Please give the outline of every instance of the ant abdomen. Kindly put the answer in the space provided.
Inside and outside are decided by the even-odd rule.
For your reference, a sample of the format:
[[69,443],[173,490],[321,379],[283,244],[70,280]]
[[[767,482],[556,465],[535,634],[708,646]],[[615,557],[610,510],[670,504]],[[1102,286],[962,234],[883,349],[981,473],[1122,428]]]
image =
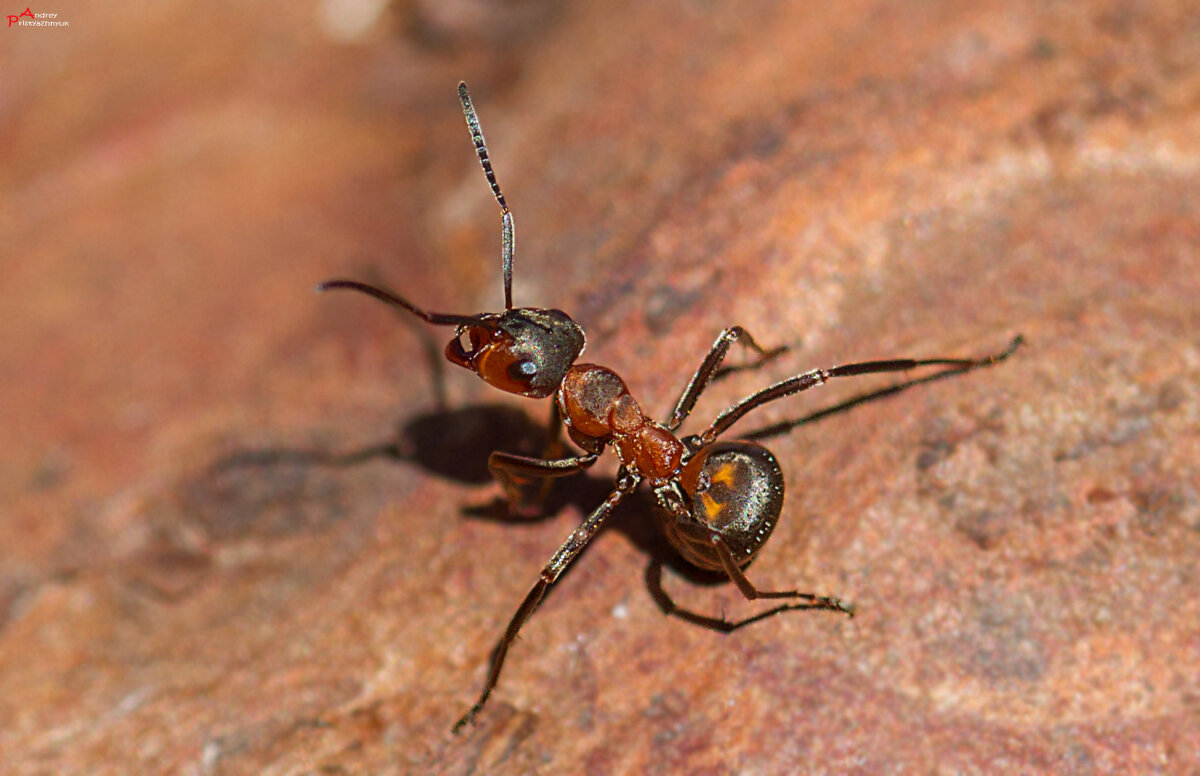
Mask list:
[[667,537],[684,558],[698,567],[715,571],[724,569],[712,538],[713,531],[720,535],[739,567],[748,564],[770,536],[781,514],[784,494],[783,474],[775,457],[764,447],[748,440],[717,441],[701,450],[684,466],[679,478],[681,486],[690,499],[692,520],[664,519]]

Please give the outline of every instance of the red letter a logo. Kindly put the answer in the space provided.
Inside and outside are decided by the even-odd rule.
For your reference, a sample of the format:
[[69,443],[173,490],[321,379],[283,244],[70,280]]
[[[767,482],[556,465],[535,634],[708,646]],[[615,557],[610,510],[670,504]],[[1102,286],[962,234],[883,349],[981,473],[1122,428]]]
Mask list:
[[26,16],[32,20],[34,17],[29,6],[20,14],[15,16],[11,15],[7,16],[8,26],[10,27],[21,18]]

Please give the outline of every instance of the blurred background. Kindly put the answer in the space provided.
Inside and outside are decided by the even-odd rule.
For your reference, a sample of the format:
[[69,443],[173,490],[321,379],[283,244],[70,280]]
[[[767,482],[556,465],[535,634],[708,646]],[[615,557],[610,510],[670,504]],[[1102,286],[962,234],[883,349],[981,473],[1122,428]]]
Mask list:
[[[1200,612],[1195,593],[1200,532],[1197,379],[1200,375],[1200,7],[1191,2],[562,3],[545,0],[332,0],[264,4],[183,2],[28,7],[69,25],[0,29],[0,760],[4,773],[415,773],[1191,773],[1200,768]],[[736,323],[791,352],[756,373],[738,373],[706,393],[696,413],[702,421],[755,388],[811,367],[875,358],[985,355],[1023,332],[1030,344],[1008,363],[800,423],[811,413],[904,378],[849,380],[766,408],[734,430],[764,430],[789,479],[784,521],[749,573],[762,589],[802,588],[855,601],[856,619],[795,612],[725,636],[664,616],[651,593],[654,564],[681,605],[738,618],[757,611],[733,587],[687,573],[661,545],[649,498],[626,503],[526,626],[479,726],[454,738],[448,730],[480,690],[490,649],[550,553],[611,488],[612,461],[556,488],[541,519],[510,518],[485,470],[490,449],[535,450],[548,407],[497,393],[439,358],[448,330],[430,331],[361,296],[313,294],[313,284],[335,275],[384,284],[429,309],[460,313],[500,309],[499,215],[473,155],[454,88],[467,80],[517,226],[516,304],[564,308],[589,332],[587,358],[620,371],[647,412],[665,414],[719,330]]]

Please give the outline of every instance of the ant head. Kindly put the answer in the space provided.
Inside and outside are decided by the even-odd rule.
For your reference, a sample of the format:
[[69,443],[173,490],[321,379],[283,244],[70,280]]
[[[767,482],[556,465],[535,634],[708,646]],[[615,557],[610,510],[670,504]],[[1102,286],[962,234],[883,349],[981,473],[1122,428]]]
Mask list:
[[566,373],[585,347],[585,336],[582,328],[563,311],[555,309],[519,308],[499,314],[484,314],[471,323],[459,325],[456,337],[448,343],[444,354],[449,361],[475,372],[487,383],[507,392],[532,398],[544,398],[555,392]]
[[317,291],[340,289],[358,291],[405,310],[432,324],[457,326],[456,336],[446,345],[445,354],[449,361],[474,372],[491,385],[507,392],[532,398],[544,398],[554,393],[568,370],[583,350],[586,340],[582,328],[563,311],[555,309],[525,308],[508,309],[504,312],[463,315],[429,312],[386,290],[352,280],[331,280],[318,285]]

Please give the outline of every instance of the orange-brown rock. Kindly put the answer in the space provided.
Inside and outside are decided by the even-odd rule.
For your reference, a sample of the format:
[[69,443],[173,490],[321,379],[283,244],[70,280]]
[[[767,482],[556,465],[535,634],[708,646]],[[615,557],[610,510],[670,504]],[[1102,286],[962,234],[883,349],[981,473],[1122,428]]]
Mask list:
[[[0,764],[4,774],[307,773],[425,774],[851,772],[1193,773],[1200,769],[1200,467],[1200,272],[1200,15],[1194,2],[1079,2],[455,3],[397,0],[374,18],[367,3],[184,3],[47,6],[70,26],[0,29]],[[499,220],[463,125],[454,87],[468,80],[518,229],[515,303],[564,309],[589,332],[586,359],[617,369],[646,413],[661,419],[722,327],[741,323],[766,347],[792,347],[760,371],[734,374],[706,393],[686,431],[767,382],[808,368],[875,357],[989,354],[1022,331],[1030,344],[1008,363],[824,416],[766,439],[788,478],[782,523],[747,574],[764,589],[797,587],[854,601],[856,619],[794,612],[724,636],[664,616],[646,590],[646,564],[664,556],[650,498],[629,499],[525,627],[478,729],[448,734],[483,684],[488,652],[548,556],[611,487],[612,455],[580,479],[557,483],[542,522],[506,521],[486,474],[486,453],[504,444],[536,452],[547,404],[501,395],[462,370],[433,370],[443,339],[363,299],[311,293],[316,281],[347,274],[389,285],[429,309],[465,313],[500,309]],[[825,386],[747,417],[735,432],[780,425],[892,381],[865,377]],[[680,604],[706,613],[751,614],[735,589],[668,567],[662,581]]]

